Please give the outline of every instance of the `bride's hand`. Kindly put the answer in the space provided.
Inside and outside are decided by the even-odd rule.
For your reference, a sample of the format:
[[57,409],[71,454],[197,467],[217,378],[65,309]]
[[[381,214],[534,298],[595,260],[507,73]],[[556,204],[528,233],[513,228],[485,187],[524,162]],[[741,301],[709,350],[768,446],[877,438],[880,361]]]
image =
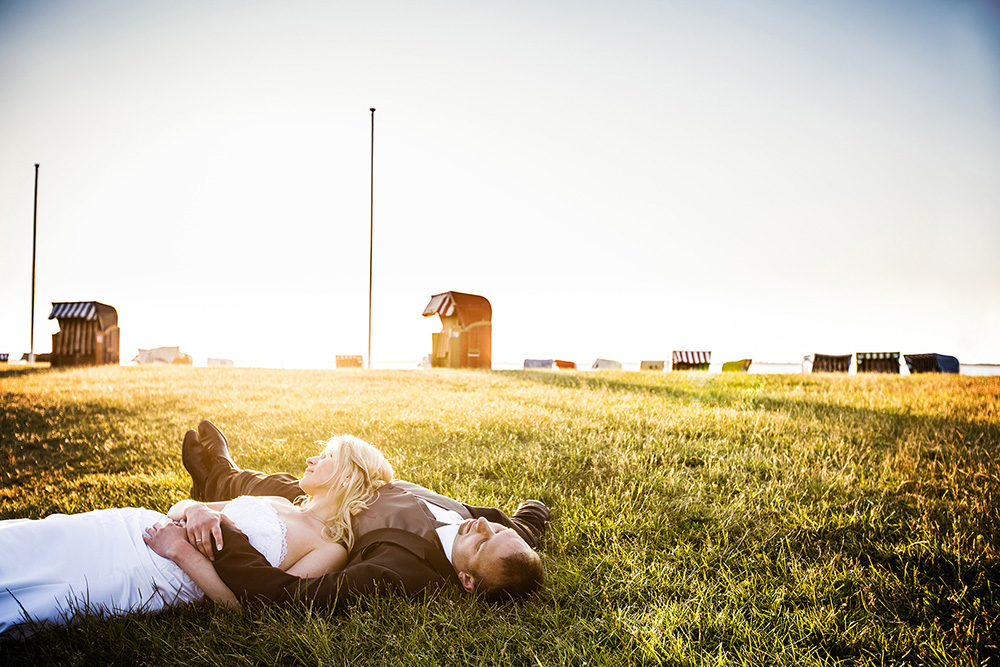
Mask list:
[[189,548],[184,527],[179,522],[161,522],[148,527],[143,535],[143,539],[147,546],[160,556],[172,560],[176,560],[179,549]]

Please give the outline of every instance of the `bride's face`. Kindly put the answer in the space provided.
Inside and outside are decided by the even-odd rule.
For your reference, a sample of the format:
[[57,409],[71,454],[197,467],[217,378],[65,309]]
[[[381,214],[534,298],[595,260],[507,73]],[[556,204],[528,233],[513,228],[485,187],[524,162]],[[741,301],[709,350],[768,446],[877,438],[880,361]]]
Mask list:
[[314,496],[316,492],[330,488],[340,475],[339,466],[335,457],[330,455],[327,450],[320,454],[306,459],[306,469],[299,482],[300,486],[305,493]]

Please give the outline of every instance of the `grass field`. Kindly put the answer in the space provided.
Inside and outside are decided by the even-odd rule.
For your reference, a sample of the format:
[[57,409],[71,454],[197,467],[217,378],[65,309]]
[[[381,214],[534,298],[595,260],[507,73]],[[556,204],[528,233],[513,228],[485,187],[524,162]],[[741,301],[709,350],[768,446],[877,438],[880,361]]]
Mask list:
[[298,608],[235,613],[200,604],[154,616],[84,622],[22,642],[0,642],[0,664],[240,664],[755,665],[997,665],[1000,597],[1000,377],[778,376],[608,372],[310,371],[174,367],[112,367],[59,371],[10,368],[0,374],[0,519],[130,505],[164,509],[187,494],[189,483],[180,460],[180,439],[204,417],[227,432],[235,457],[244,467],[300,473],[321,438],[351,432],[382,448],[400,476],[470,503],[512,509],[523,498],[541,498],[554,512],[543,550],[549,580],[543,593],[527,603],[492,608],[453,592],[414,602],[396,598],[363,601],[342,615]]

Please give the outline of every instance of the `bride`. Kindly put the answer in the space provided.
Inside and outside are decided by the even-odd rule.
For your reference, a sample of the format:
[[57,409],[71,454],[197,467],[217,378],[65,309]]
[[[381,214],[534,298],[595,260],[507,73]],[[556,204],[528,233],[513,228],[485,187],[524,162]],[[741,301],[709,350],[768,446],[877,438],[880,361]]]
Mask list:
[[165,514],[142,508],[105,509],[71,515],[55,514],[40,520],[18,519],[0,521],[0,636],[26,636],[41,627],[71,623],[78,613],[114,615],[157,611],[207,597],[221,604],[239,607],[235,597],[217,575],[210,562],[213,549],[222,549],[220,531],[204,531],[206,513],[221,512],[221,520],[243,532],[252,544],[272,565],[296,576],[307,577],[342,569],[354,539],[350,518],[364,509],[380,487],[392,480],[393,468],[375,447],[351,435],[331,438],[318,456],[308,458],[300,484],[307,496],[296,505],[283,498],[243,496],[227,502],[206,503],[183,499]]

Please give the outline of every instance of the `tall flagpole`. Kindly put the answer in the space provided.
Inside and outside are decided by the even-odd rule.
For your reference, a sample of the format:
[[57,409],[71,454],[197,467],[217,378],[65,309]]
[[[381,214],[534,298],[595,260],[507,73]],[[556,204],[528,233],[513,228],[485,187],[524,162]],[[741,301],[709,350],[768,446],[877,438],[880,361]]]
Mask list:
[[28,359],[29,363],[33,363],[35,359],[33,348],[34,324],[35,290],[36,254],[37,236],[37,214],[38,182],[39,164],[35,163],[35,171],[34,210],[33,225],[33,245],[32,268],[31,307],[30,342],[29,355]]
[[371,114],[371,161],[370,214],[370,244],[369,267],[369,296],[368,319],[368,354],[367,358],[369,371],[371,368],[371,340],[372,318],[372,277],[373,273],[372,269],[373,265],[373,197],[374,175],[374,118],[375,108],[370,108]]

